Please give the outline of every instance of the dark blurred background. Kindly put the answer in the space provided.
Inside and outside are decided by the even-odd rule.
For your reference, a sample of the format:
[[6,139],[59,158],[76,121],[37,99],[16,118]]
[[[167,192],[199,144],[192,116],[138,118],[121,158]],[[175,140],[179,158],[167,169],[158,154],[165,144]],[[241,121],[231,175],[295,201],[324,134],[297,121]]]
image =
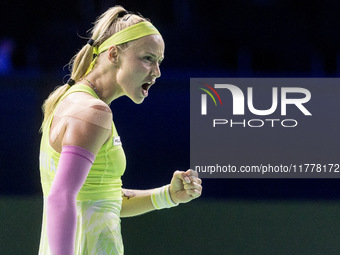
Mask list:
[[[130,188],[152,188],[169,182],[173,171],[177,169],[186,170],[189,166],[190,149],[189,138],[189,77],[337,77],[340,73],[340,35],[338,31],[340,23],[340,1],[334,0],[312,1],[272,0],[186,1],[179,0],[165,1],[146,0],[142,1],[77,0],[73,1],[21,1],[1,1],[2,18],[0,24],[0,85],[1,125],[0,142],[1,146],[0,167],[0,249],[1,254],[37,254],[33,252],[18,252],[22,245],[34,250],[38,244],[42,195],[39,176],[39,148],[40,138],[39,129],[42,119],[41,106],[44,100],[55,87],[66,82],[69,71],[67,67],[68,61],[86,42],[87,33],[96,17],[112,6],[120,4],[130,11],[139,12],[150,19],[163,35],[166,45],[165,60],[161,66],[162,76],[151,90],[149,96],[142,105],[136,105],[126,98],[121,98],[111,104],[115,123],[121,137],[127,158],[127,169],[123,178],[124,186]],[[201,222],[211,226],[205,232],[214,232],[218,222],[209,224],[210,215],[196,208],[207,208],[211,211],[225,209],[227,214],[235,206],[236,210],[248,210],[252,216],[265,203],[274,215],[270,224],[264,216],[267,238],[283,240],[282,236],[277,239],[271,235],[271,223],[282,220],[282,212],[293,205],[292,214],[296,213],[303,221],[306,211],[313,212],[326,203],[334,205],[318,220],[322,229],[324,218],[335,217],[340,196],[339,179],[205,179],[204,192],[201,199],[183,207],[185,211],[175,209],[179,216],[183,213],[206,220]],[[264,254],[337,254],[340,248],[334,243],[329,251],[305,253],[294,249],[299,245],[288,238],[282,245],[291,248],[284,252],[279,241],[275,247],[281,252],[264,249],[270,245],[236,247],[231,244],[237,242],[224,240],[229,246],[229,254]],[[18,233],[19,226],[10,226],[19,219],[31,227],[32,234],[28,240],[25,231]],[[225,247],[214,239],[216,244],[202,254],[227,254]],[[124,234],[129,254],[145,254],[142,252],[134,252],[129,245],[135,237],[128,231]],[[126,225],[145,224],[142,218],[136,218]],[[5,241],[19,239],[21,243],[16,246]],[[17,217],[7,222],[6,217],[12,216],[19,212]],[[316,241],[316,236],[311,236],[305,243]],[[239,218],[235,220],[235,228],[243,220]],[[258,218],[249,217],[249,222],[257,222]],[[310,216],[306,226],[316,220]],[[320,240],[325,247],[330,247],[328,242]],[[280,203],[289,203],[276,207],[269,207]],[[172,250],[170,254],[185,254]],[[305,203],[312,203],[311,207],[304,207]],[[290,226],[296,226],[297,221],[292,221]],[[244,224],[244,233],[250,233]],[[238,240],[244,240],[240,231]],[[12,228],[16,230],[11,232],[3,230]],[[185,247],[195,249],[195,244]],[[337,228],[328,235],[333,236]],[[187,254],[195,254],[189,249]],[[253,237],[260,234],[255,231]],[[260,247],[260,253],[254,252]]]

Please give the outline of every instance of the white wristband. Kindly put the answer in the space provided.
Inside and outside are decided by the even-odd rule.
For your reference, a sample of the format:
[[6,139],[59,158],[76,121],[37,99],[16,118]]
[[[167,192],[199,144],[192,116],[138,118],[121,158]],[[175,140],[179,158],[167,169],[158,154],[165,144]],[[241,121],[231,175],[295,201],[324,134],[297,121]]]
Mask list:
[[151,200],[153,205],[157,210],[166,208],[170,208],[178,205],[178,204],[173,202],[170,195],[170,185],[165,185],[165,186],[158,188],[154,189],[151,195]]

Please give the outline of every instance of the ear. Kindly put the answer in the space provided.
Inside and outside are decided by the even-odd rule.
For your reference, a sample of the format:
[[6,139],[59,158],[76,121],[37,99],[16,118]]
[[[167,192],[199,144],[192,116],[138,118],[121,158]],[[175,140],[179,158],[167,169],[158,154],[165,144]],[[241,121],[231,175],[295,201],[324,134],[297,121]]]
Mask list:
[[117,63],[118,61],[119,55],[117,46],[114,45],[112,46],[108,49],[108,57],[109,61],[111,61],[113,63]]

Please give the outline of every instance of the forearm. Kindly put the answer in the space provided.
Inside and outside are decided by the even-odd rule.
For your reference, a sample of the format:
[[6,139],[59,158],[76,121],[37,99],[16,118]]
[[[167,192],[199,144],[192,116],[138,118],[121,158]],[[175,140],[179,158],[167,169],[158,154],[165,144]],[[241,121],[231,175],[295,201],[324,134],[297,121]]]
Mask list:
[[76,203],[75,198],[68,198],[67,196],[59,195],[54,196],[49,196],[47,202],[47,228],[48,236],[50,247],[54,254],[72,255],[74,251],[74,244],[76,225],[77,214]]
[[175,171],[170,184],[159,188],[147,190],[133,190],[123,189],[123,200],[121,213],[121,217],[128,217],[140,215],[157,209],[170,208],[176,206],[180,203],[186,203],[200,196],[202,191],[201,180],[196,172],[192,170],[187,170],[186,172],[180,171]]
[[153,191],[153,189],[147,190],[137,190],[123,189],[123,200],[121,213],[121,217],[130,217],[139,215],[155,210],[155,208],[152,203],[151,199],[151,195]]
[[76,197],[85,180],[94,160],[94,155],[86,149],[75,146],[63,146],[62,150],[56,175],[53,181],[50,192],[47,199],[47,232],[49,245],[52,255],[70,255],[74,253],[74,245],[75,239],[77,214],[76,201]]

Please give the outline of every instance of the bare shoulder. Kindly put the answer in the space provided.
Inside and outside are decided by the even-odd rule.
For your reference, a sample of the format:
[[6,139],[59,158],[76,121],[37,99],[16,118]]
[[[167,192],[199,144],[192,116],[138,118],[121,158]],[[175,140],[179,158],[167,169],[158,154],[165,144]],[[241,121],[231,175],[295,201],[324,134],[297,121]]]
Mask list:
[[112,113],[110,107],[102,101],[91,96],[83,95],[78,95],[77,99],[67,98],[63,103],[66,109],[63,112],[67,117],[66,129],[62,141],[62,145],[73,145],[82,147],[96,154],[100,148],[110,136],[112,125]]
[[109,106],[106,103],[99,99],[95,98],[87,93],[83,92],[77,92],[67,96],[63,101],[70,103],[81,105],[84,105],[101,110],[108,112],[111,112],[111,110]]
[[106,112],[108,112],[112,114],[112,112],[110,108],[106,103],[99,99],[91,99],[91,106],[92,108]]

